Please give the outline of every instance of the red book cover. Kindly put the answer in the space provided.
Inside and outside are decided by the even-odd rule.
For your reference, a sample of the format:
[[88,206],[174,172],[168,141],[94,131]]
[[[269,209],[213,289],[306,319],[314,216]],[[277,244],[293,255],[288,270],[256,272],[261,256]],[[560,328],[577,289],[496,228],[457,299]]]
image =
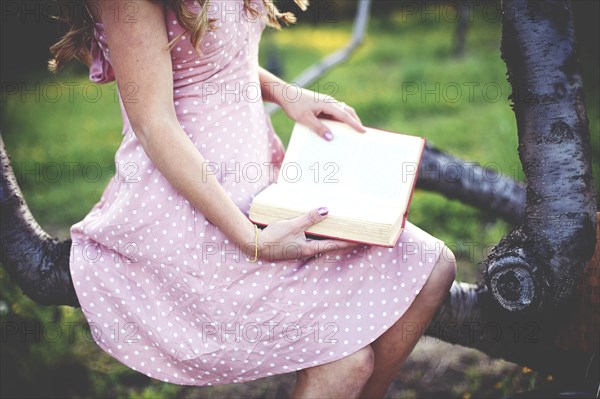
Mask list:
[[[387,247],[394,247],[397,243],[404,229],[409,212],[410,206],[416,185],[416,184],[425,147],[426,139],[422,137],[419,137],[422,141],[421,151],[420,151],[416,168],[415,178],[414,178],[407,203],[405,212],[402,218],[401,227],[397,235],[394,239],[394,243],[390,245],[384,245],[380,243],[375,243],[366,241],[362,241],[345,238],[338,238],[340,237],[320,233],[310,232],[306,233],[307,237],[318,239],[336,239],[370,245],[373,245]],[[249,217],[250,221],[259,226],[267,227],[265,223],[259,222]],[[381,131],[386,131],[392,134],[404,134],[387,130],[372,128]]]

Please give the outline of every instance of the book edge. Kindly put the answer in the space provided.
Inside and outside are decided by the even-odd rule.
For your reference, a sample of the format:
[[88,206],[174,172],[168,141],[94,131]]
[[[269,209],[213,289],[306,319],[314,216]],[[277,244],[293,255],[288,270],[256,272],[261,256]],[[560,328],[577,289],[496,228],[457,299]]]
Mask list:
[[[384,244],[365,241],[354,240],[352,239],[342,238],[335,236],[327,235],[320,233],[316,233],[310,232],[305,234],[309,235],[338,240],[343,241],[347,241],[356,243],[361,244],[365,244],[373,246],[378,246],[390,248],[394,247],[397,243],[397,238],[395,244]],[[268,225],[264,223],[256,221],[249,217],[248,218],[251,222],[259,226],[267,227]],[[398,237],[399,238],[401,234],[405,227],[401,227]]]
[[422,144],[421,151],[418,160],[417,168],[417,172],[411,189],[411,193],[408,200],[405,213],[403,218],[402,229],[404,229],[405,223],[408,218],[411,203],[416,187],[416,183],[418,179],[418,175],[420,170],[421,162],[422,164],[422,159],[426,145],[426,138],[422,137],[421,136]]

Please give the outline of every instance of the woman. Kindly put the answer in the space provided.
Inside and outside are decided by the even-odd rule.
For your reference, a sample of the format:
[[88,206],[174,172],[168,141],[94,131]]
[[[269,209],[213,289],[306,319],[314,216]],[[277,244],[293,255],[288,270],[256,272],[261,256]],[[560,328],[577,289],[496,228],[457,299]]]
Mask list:
[[[334,240],[312,241],[303,234],[307,228],[327,217],[327,204],[295,219],[273,223],[260,232],[246,217],[252,197],[275,180],[284,150],[264,110],[262,100],[277,102],[292,119],[311,127],[326,140],[336,140],[316,116],[327,116],[349,124],[359,133],[364,130],[352,107],[287,84],[258,66],[258,42],[265,24],[277,27],[279,18],[291,22],[292,15],[279,13],[271,3],[261,0],[141,1],[90,1],[86,4],[93,17],[90,78],[97,82],[117,81],[124,122],[122,143],[115,156],[117,171],[99,201],[82,221],[72,226],[73,253],[70,267],[77,295],[99,347],[124,364],[151,377],[176,384],[207,385],[242,382],[291,371],[298,372],[293,397],[381,397],[445,297],[456,273],[454,257],[441,241],[408,222],[399,242],[394,248],[372,247]],[[77,26],[54,47],[53,69],[74,57],[86,60],[85,35],[91,26]],[[246,165],[260,165],[260,173],[249,178],[243,172]],[[292,244],[302,252],[285,250]]]

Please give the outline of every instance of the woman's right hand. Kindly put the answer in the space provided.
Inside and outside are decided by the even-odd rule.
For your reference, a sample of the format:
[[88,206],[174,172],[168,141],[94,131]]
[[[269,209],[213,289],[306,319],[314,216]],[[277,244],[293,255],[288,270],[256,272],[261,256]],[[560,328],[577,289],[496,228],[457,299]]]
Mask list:
[[[308,228],[326,218],[328,212],[327,208],[316,208],[303,215],[293,219],[276,221],[270,224],[261,231],[259,229],[258,240],[259,249],[258,256],[259,260],[267,261],[288,260],[296,260],[308,258],[320,254],[325,254],[356,246],[363,245],[355,242],[332,239],[307,239],[305,233]],[[252,259],[255,254],[248,254]]]

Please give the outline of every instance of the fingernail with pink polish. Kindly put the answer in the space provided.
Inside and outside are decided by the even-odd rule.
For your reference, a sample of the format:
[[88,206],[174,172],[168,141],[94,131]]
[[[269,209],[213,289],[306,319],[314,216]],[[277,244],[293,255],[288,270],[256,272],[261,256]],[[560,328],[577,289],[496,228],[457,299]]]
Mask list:
[[324,134],[324,138],[328,141],[331,141],[333,138],[333,134],[329,131]]
[[324,207],[322,207],[318,209],[318,213],[322,216],[324,216],[328,214],[328,208]]

